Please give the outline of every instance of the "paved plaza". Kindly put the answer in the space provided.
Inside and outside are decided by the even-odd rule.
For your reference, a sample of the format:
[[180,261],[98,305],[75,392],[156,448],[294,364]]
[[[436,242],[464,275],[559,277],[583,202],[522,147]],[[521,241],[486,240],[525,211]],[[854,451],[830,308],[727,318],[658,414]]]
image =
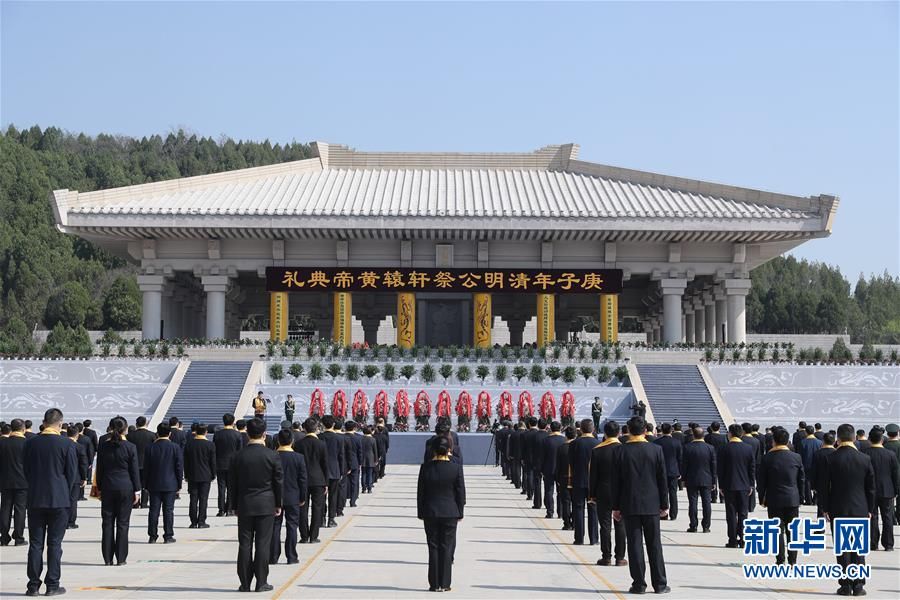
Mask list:
[[[492,467],[466,467],[467,498],[466,517],[460,526],[453,578],[453,596],[470,598],[511,597],[623,598],[630,584],[627,567],[598,567],[599,546],[571,546],[572,533],[560,531],[560,521],[543,519],[543,510],[536,510]],[[273,565],[269,580],[275,587],[272,598],[427,597],[425,533],[415,515],[417,465],[389,466],[388,477],[377,485],[375,493],[361,496],[358,509],[347,509],[337,529],[323,529],[320,545],[299,545],[300,565]],[[64,547],[62,583],[74,598],[241,598],[234,563],[237,548],[235,519],[210,517],[211,529],[187,529],[187,493],[176,505],[176,545],[146,544],[146,510],[135,510],[132,519],[130,555],[126,567],[103,566],[100,554],[99,502],[89,500],[79,504],[79,529],[67,532]],[[715,503],[711,534],[687,534],[686,498],[682,491],[678,521],[662,523],[664,552],[672,598],[811,597],[834,594],[838,584],[829,581],[777,582],[749,582],[743,579],[741,550],[724,549],[724,505]],[[867,589],[872,598],[900,597],[900,554],[878,551],[868,556],[874,572]],[[22,595],[25,590],[26,547],[0,547],[0,596]],[[830,552],[820,552],[800,562],[832,562]],[[210,506],[215,513],[215,499],[210,498]]]

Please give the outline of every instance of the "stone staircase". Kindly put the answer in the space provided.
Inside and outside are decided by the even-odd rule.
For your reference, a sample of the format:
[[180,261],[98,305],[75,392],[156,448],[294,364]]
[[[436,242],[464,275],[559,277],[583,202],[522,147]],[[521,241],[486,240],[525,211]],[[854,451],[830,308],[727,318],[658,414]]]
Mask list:
[[657,423],[670,422],[676,419],[686,427],[689,422],[697,422],[704,428],[713,421],[724,422],[697,366],[693,365],[673,365],[639,364],[637,367],[643,387]]
[[222,424],[222,415],[229,412],[234,413],[239,402],[252,362],[220,361],[198,361],[194,360],[190,365],[166,415],[167,417],[176,416],[187,426],[195,421],[218,427]]

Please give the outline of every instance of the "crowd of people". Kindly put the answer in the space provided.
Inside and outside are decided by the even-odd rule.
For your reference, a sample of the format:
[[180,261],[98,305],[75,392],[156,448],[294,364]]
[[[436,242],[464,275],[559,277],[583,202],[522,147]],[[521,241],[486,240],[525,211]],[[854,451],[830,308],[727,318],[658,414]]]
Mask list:
[[[130,426],[122,416],[113,417],[102,435],[93,429],[91,420],[66,424],[63,413],[55,408],[47,410],[37,432],[32,431],[32,422],[16,418],[0,427],[0,545],[28,546],[26,596],[37,596],[43,584],[47,596],[65,594],[61,581],[62,542],[67,529],[77,528],[78,503],[88,496],[99,499],[101,507],[101,556],[106,566],[126,566],[133,510],[147,509],[147,539],[150,544],[159,542],[159,518],[162,513],[162,544],[174,544],[174,504],[187,483],[190,528],[209,528],[207,509],[212,481],[218,484],[218,517],[236,517],[238,526],[237,568],[241,592],[272,590],[267,580],[269,565],[279,562],[282,547],[287,564],[299,562],[297,544],[318,544],[320,527],[335,527],[347,506],[356,507],[360,494],[371,493],[375,484],[384,477],[390,440],[384,421],[364,425],[351,421],[340,422],[330,415],[299,422],[283,421],[277,435],[268,434],[263,419],[236,420],[233,414],[225,414],[219,427],[194,422],[186,432],[176,416],[162,422],[151,432],[146,418],[140,417]],[[27,518],[28,540],[24,537]],[[45,546],[47,569],[44,573]]]
[[[646,563],[649,559],[651,585],[656,594],[669,592],[660,533],[660,520],[676,520],[679,512],[678,490],[686,488],[688,503],[688,533],[710,533],[712,503],[724,502],[727,527],[726,548],[744,548],[744,522],[758,504],[766,509],[768,519],[780,518],[781,538],[776,563],[797,564],[797,551],[785,550],[789,523],[799,516],[800,505],[816,506],[817,515],[831,522],[842,517],[870,518],[871,550],[894,551],[893,525],[898,524],[900,489],[900,426],[874,426],[868,433],[847,423],[827,433],[820,425],[801,422],[793,433],[782,427],[763,428],[750,423],[728,425],[726,432],[717,421],[706,427],[690,422],[686,432],[678,421],[655,426],[638,413],[621,426],[615,420],[606,420],[598,431],[600,411],[594,410],[591,418],[563,428],[560,422],[530,417],[518,422],[504,421],[495,433],[496,461],[505,477],[548,518],[560,517],[563,530],[574,532],[574,545],[586,544],[600,545],[599,566],[628,566],[632,580],[631,593],[646,592]],[[839,579],[838,595],[865,595],[865,579]],[[839,565],[865,564],[864,556],[849,551],[836,557]]]

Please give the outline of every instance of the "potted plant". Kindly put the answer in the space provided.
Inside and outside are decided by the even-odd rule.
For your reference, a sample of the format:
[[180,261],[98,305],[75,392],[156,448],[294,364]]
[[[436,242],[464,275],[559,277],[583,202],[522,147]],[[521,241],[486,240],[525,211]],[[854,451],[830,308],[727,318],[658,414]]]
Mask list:
[[405,378],[408,384],[412,378],[416,373],[416,366],[407,364],[401,367],[400,372],[401,376]]
[[284,376],[284,372],[283,367],[280,363],[275,363],[270,366],[268,372],[270,378],[274,383],[278,384],[282,380]]
[[288,371],[289,375],[294,378],[295,382],[303,375],[304,369],[302,365],[298,363],[294,363],[289,366]]
[[611,371],[608,366],[603,365],[599,370],[598,375],[598,379],[601,383],[605,383],[610,381],[612,375]]
[[388,363],[383,366],[382,371],[382,376],[385,382],[393,382],[396,378],[396,367],[392,364]]
[[515,379],[517,384],[527,375],[528,371],[524,366],[519,365],[514,368],[512,374]]
[[345,370],[345,376],[348,381],[354,382],[359,379],[360,370],[358,365],[350,363],[352,364],[348,364]]
[[434,382],[436,375],[434,368],[431,364],[425,364],[420,371],[420,377],[426,384],[430,384]]
[[328,374],[332,379],[333,384],[339,376],[343,373],[343,369],[340,364],[334,363],[328,364],[327,371]]
[[439,372],[444,379],[445,386],[453,373],[453,366],[450,364],[443,364],[440,368]]
[[533,365],[529,373],[529,378],[532,383],[539,384],[543,382],[544,378],[544,369],[539,365]]
[[367,364],[362,371],[370,384],[372,380],[380,371],[379,367],[373,364]]
[[508,366],[500,364],[496,367],[494,371],[494,378],[495,382],[499,383],[503,383],[507,379],[508,371]]
[[557,381],[561,377],[562,371],[558,366],[553,365],[546,368],[545,372],[547,377],[549,377],[552,383],[555,385]]
[[562,376],[563,381],[568,384],[571,384],[575,382],[577,376],[577,372],[575,366],[568,366],[563,369]]
[[309,380],[316,382],[321,380],[323,376],[323,366],[319,363],[311,363],[309,370]]
[[458,368],[456,372],[457,379],[461,384],[465,384],[471,377],[471,369],[467,366],[463,365]]
[[479,379],[483,385],[485,380],[490,373],[490,369],[487,365],[481,364],[476,367],[476,375]]
[[621,366],[616,368],[613,372],[614,377],[619,381],[620,385],[624,386],[628,377],[627,367]]
[[579,370],[580,375],[582,376],[585,382],[585,385],[587,385],[592,377],[593,377],[595,373],[595,369],[589,366],[582,366]]

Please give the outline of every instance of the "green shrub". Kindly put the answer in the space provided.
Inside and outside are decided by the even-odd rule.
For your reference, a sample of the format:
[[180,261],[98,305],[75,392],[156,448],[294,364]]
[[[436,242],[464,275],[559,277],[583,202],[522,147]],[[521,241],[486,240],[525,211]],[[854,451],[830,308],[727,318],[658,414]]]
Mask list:
[[355,364],[348,364],[345,370],[345,376],[348,381],[354,382],[359,379],[360,371],[359,366]]
[[405,365],[401,367],[400,372],[401,376],[405,378],[407,382],[415,376],[416,372],[416,367],[413,365]]
[[373,364],[368,364],[364,366],[363,372],[366,378],[371,381],[371,379],[375,377],[380,371],[379,367]]
[[309,379],[312,381],[320,381],[323,376],[323,366],[319,363],[311,363],[309,370]]
[[875,355],[874,346],[869,342],[865,342],[859,351],[859,360],[864,361],[869,361],[874,359]]
[[489,376],[490,372],[490,368],[486,365],[481,364],[476,367],[476,375],[481,382],[484,383],[485,379]]
[[592,360],[596,360],[600,357],[600,352],[599,348],[595,345],[591,348],[591,358]]
[[846,345],[843,338],[837,337],[829,353],[829,358],[834,361],[841,362],[852,360],[852,352]]
[[813,349],[813,360],[817,362],[818,362],[822,361],[824,357],[824,353],[822,349],[818,347],[817,347]]
[[450,364],[442,364],[439,371],[446,383],[448,379],[452,376],[453,372],[453,366]]
[[757,359],[760,361],[764,361],[766,358],[766,349],[763,345],[758,348],[757,355]]
[[512,374],[518,384],[527,374],[528,372],[524,366],[519,365],[519,366],[514,367]]
[[617,344],[614,348],[614,352],[615,358],[617,361],[621,360],[623,353],[621,347]]
[[278,381],[282,380],[284,376],[284,372],[283,367],[280,363],[275,363],[270,365],[268,373],[270,378],[274,381]]
[[434,382],[436,375],[435,369],[429,364],[425,364],[420,371],[420,375],[422,379],[425,383],[430,384]]
[[735,348],[732,352],[732,360],[735,361],[739,361],[741,358],[741,351],[739,348]]
[[471,377],[471,369],[467,366],[461,366],[457,369],[456,374],[457,380],[461,383],[467,382]]
[[503,383],[507,378],[508,374],[508,370],[507,366],[503,365],[498,365],[495,369],[494,374],[494,378],[497,383]]
[[546,375],[552,380],[550,381],[556,382],[561,376],[561,369],[557,366],[550,366],[545,369]]
[[604,345],[601,352],[602,356],[603,361],[607,361],[610,359],[611,353],[609,346]]
[[564,382],[568,384],[571,384],[575,382],[577,376],[577,372],[574,366],[568,366],[563,369],[562,377]]
[[580,375],[584,378],[585,382],[588,382],[594,376],[595,372],[594,368],[587,366],[582,366],[579,370]]
[[543,382],[544,378],[544,369],[539,365],[533,365],[530,370],[529,374],[529,378],[532,383],[539,384]]
[[303,375],[304,369],[302,365],[298,363],[292,363],[288,369],[288,374],[292,377],[296,379]]
[[611,381],[612,373],[609,367],[604,365],[599,369],[598,374],[598,379],[601,383],[605,383]]
[[618,380],[624,384],[628,378],[627,367],[621,366],[616,368],[613,372],[613,374],[616,378]]
[[340,364],[334,363],[328,364],[327,371],[328,375],[332,378],[333,381],[343,373],[343,369]]
[[393,364],[387,363],[389,364],[385,364],[382,370],[382,374],[384,381],[389,382],[396,380],[396,369]]

